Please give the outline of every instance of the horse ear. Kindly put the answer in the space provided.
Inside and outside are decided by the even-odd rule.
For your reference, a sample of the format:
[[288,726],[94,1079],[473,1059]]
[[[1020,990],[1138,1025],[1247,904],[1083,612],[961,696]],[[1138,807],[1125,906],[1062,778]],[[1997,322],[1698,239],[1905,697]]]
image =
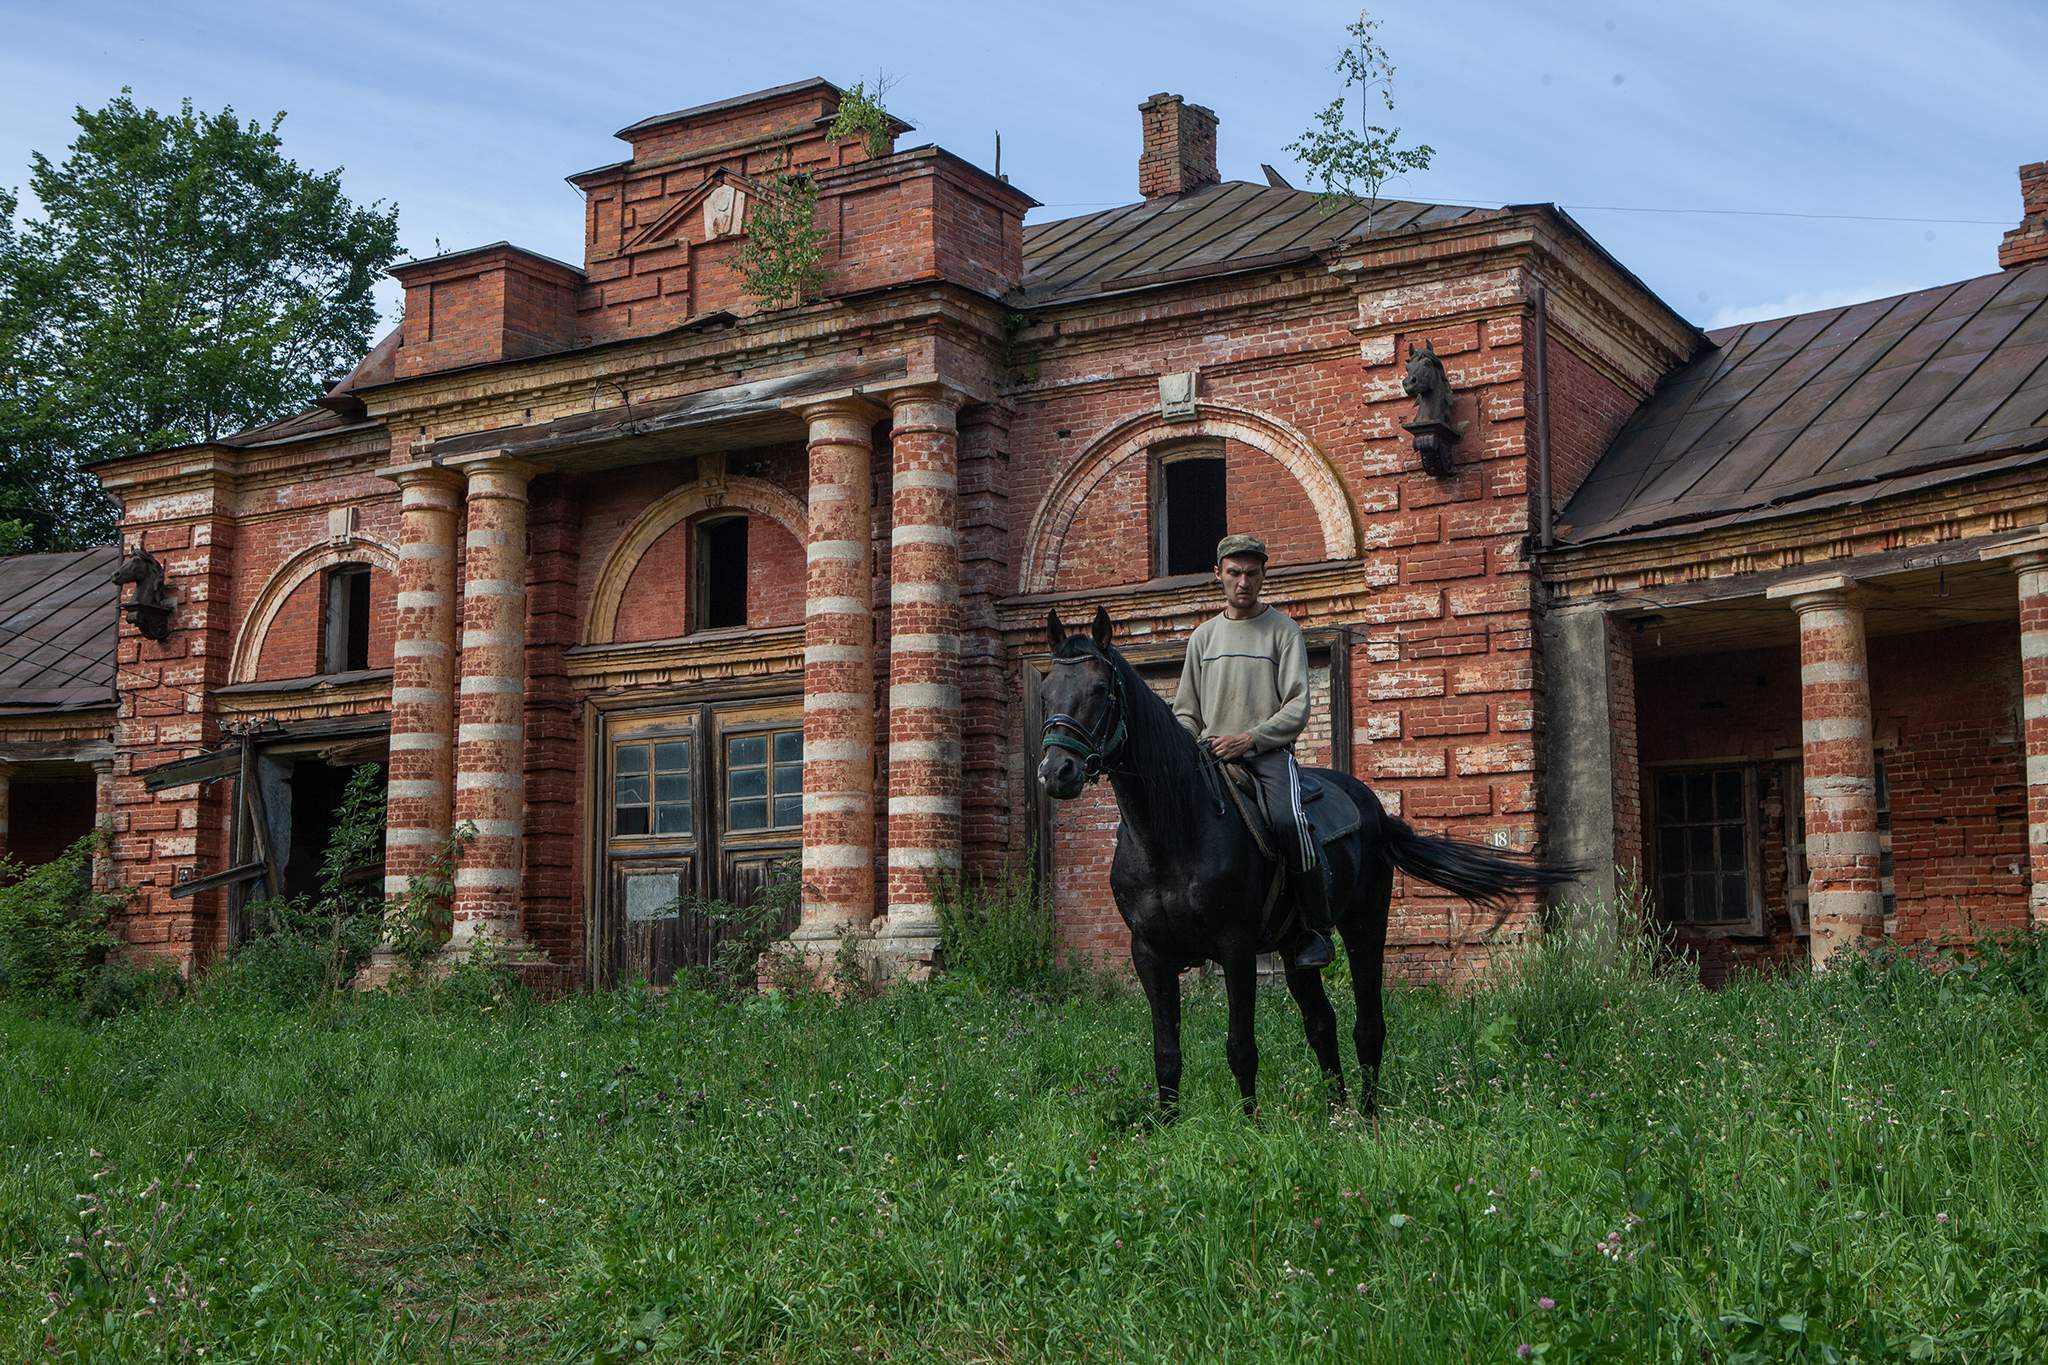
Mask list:
[[1407,354],[1409,358],[1415,357],[1419,352],[1415,344],[1411,340],[1407,347]]
[[1056,653],[1066,637],[1065,629],[1055,611],[1049,609],[1046,621],[1048,642],[1051,649]]
[[1108,648],[1111,640],[1113,624],[1109,615],[1104,607],[1099,606],[1091,624],[1091,634],[1095,644],[1101,648]]

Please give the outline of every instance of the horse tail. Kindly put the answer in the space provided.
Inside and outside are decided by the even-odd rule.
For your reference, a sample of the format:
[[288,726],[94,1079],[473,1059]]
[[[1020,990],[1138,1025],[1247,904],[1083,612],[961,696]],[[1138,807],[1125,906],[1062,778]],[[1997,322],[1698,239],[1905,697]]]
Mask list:
[[1579,868],[1542,862],[1529,853],[1491,848],[1472,842],[1419,833],[1400,818],[1381,813],[1382,854],[1394,868],[1454,894],[1474,904],[1497,911],[1507,909],[1513,896],[1567,883],[1579,875]]

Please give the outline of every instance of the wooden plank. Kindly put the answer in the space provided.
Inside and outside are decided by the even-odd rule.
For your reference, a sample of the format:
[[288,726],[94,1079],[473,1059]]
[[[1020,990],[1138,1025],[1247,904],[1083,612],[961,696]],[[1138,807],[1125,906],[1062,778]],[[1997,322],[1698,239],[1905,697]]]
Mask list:
[[[230,861],[237,867],[250,864],[248,826],[242,796],[254,786],[254,746],[245,735],[238,745],[238,765],[232,823]],[[248,937],[247,909],[248,885],[238,880],[230,892],[227,925],[228,946],[232,951]],[[255,866],[262,868],[263,864],[256,861]]]
[[241,795],[243,808],[248,818],[254,851],[264,867],[265,880],[269,895],[274,897],[284,895],[284,885],[269,836],[259,782],[253,781],[244,785]]
[[170,892],[174,898],[187,898],[205,891],[225,886],[236,886],[264,876],[266,872],[266,865],[260,861],[241,864],[213,874],[175,885]]
[[147,790],[153,792],[171,787],[216,780],[236,773],[240,759],[238,749],[231,748],[220,751],[158,765],[141,772]]

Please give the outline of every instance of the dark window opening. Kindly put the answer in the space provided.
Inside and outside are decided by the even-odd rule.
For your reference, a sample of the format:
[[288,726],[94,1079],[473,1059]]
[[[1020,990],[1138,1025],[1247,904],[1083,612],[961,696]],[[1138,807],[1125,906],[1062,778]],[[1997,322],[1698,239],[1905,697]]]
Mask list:
[[1162,460],[1157,467],[1154,504],[1155,534],[1155,573],[1166,576],[1206,572],[1215,566],[1215,547],[1227,532],[1226,463],[1221,453],[1183,456]]
[[[266,837],[275,833],[275,817],[282,814],[290,830],[281,851],[283,895],[313,895],[321,889],[328,844],[333,837],[348,784],[356,768],[308,758],[291,759],[285,780],[290,798],[283,812],[272,811],[266,821]],[[383,866],[381,855],[375,862],[341,870],[344,882],[357,885],[381,885]]]
[[1749,772],[1743,767],[1667,771],[1659,775],[1656,791],[1658,903],[1666,917],[1677,922],[1707,927],[1747,924],[1754,918],[1750,853],[1754,844]]
[[696,531],[697,629],[744,627],[747,623],[748,573],[748,517],[736,516],[700,523]]
[[327,572],[325,583],[324,631],[321,666],[323,674],[363,670],[369,668],[370,608],[370,569],[368,565],[352,564],[339,566]]

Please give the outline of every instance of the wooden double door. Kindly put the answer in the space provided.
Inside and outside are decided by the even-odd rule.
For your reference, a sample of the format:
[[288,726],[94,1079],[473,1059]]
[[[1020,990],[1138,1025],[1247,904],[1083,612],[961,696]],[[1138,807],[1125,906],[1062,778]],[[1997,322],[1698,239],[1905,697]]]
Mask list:
[[607,712],[598,721],[597,853],[594,969],[601,987],[639,980],[667,986],[679,968],[706,965],[731,928],[706,911],[706,902],[752,906],[776,865],[801,857],[803,752],[801,700],[774,701],[724,702]]

